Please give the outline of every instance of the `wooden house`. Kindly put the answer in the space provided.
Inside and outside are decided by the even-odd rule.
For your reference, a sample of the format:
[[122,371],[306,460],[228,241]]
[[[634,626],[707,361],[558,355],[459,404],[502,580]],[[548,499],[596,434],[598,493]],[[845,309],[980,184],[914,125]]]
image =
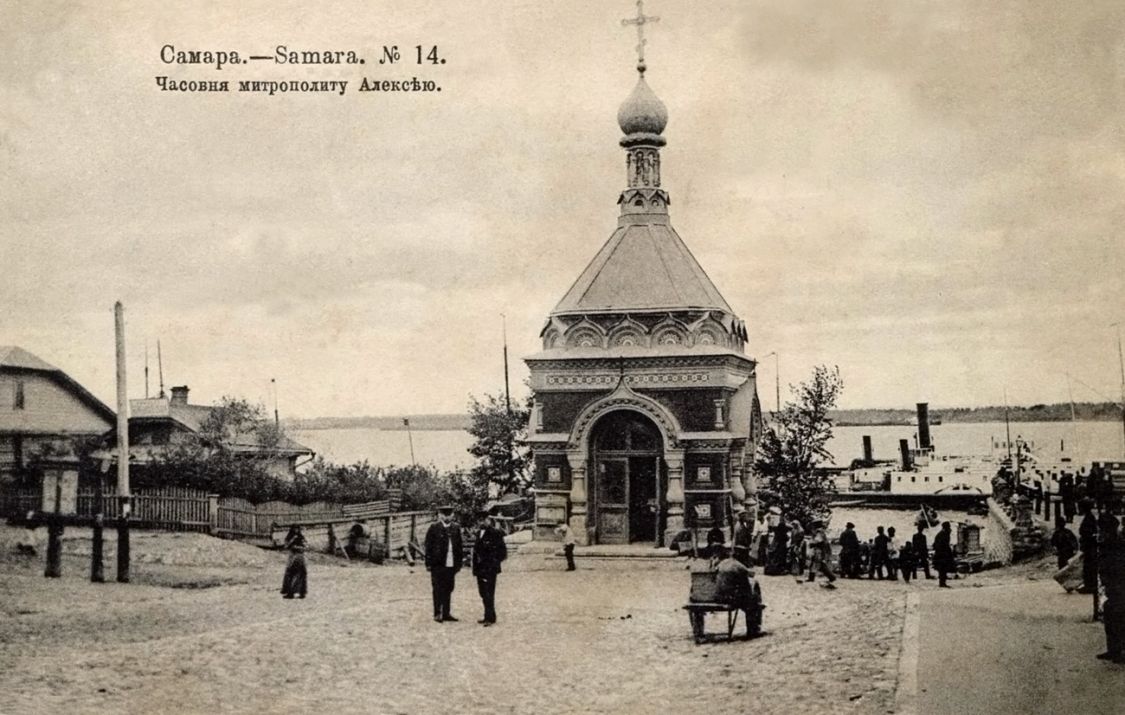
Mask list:
[[64,372],[24,349],[16,346],[0,346],[0,484],[8,482],[25,467],[29,466],[38,454],[55,455],[71,451],[69,441],[76,437],[95,437],[112,428],[115,421],[115,412]]

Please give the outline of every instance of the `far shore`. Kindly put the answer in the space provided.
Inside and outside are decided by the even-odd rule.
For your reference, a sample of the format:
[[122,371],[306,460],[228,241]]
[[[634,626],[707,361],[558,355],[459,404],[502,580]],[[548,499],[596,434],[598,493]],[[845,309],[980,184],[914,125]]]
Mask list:
[[[930,420],[932,424],[962,424],[1003,422],[1006,418],[1014,423],[1039,422],[1066,422],[1072,420],[1084,422],[1106,422],[1121,421],[1122,408],[1111,402],[1099,403],[1059,403],[1044,405],[1009,407],[998,406],[941,408],[930,406]],[[394,416],[329,417],[299,418],[284,420],[285,426],[291,430],[376,429],[386,431],[465,431],[470,425],[469,414],[450,413]],[[865,408],[833,411],[832,416],[837,426],[845,427],[866,426],[904,426],[917,424],[915,410],[910,408]],[[404,424],[404,420],[409,420],[409,425]]]

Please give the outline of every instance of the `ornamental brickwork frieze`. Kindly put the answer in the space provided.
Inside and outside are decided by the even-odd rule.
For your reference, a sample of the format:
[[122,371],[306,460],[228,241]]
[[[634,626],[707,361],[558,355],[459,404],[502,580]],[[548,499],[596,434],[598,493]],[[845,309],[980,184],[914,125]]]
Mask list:
[[548,374],[545,379],[545,384],[549,386],[613,386],[623,379],[626,385],[642,387],[678,385],[704,385],[711,382],[711,375],[705,372],[693,372],[691,373],[637,374],[621,376],[617,374]]

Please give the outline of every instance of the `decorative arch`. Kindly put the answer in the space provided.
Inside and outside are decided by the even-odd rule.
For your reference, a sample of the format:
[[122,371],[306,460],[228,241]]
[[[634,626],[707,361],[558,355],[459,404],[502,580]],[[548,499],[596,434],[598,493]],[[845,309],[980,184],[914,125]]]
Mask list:
[[692,333],[693,344],[698,345],[712,345],[726,347],[728,343],[727,340],[727,333],[723,326],[712,318],[706,318],[694,326]]
[[561,338],[560,332],[557,329],[551,328],[546,331],[543,340],[543,345],[544,349],[552,349],[560,346]]
[[568,442],[568,449],[580,449],[584,455],[589,448],[589,440],[594,426],[600,417],[617,410],[628,410],[639,413],[652,421],[660,432],[666,449],[678,448],[681,429],[676,417],[657,401],[637,393],[621,383],[615,391],[585,407],[575,421]]
[[565,337],[567,347],[592,347],[605,348],[605,332],[601,327],[585,319],[567,329]]
[[608,345],[612,347],[636,345],[637,346],[647,346],[648,342],[645,327],[631,318],[626,318],[610,330],[608,337]]
[[653,327],[652,336],[652,346],[678,345],[686,346],[689,342],[689,332],[683,324],[670,317]]

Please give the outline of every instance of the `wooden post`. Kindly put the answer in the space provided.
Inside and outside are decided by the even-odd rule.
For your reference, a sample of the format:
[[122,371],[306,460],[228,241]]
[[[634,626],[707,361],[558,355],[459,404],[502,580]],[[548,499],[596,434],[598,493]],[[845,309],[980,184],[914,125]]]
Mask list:
[[218,531],[218,504],[219,494],[207,494],[208,505],[209,531],[210,535],[217,535]]
[[60,512],[62,477],[62,472],[56,472],[54,482],[55,495],[53,512],[49,518],[48,527],[48,537],[47,560],[44,577],[57,578],[61,576],[61,544],[63,529]]
[[114,305],[115,324],[117,403],[117,444],[118,448],[117,493],[121,509],[118,524],[117,567],[117,582],[129,583],[130,550],[129,535],[130,498],[128,432],[128,416],[129,410],[126,377],[126,361],[123,304],[119,301]]
[[384,554],[389,557],[391,550],[391,516],[387,515],[385,518],[384,527]]
[[95,489],[95,498],[93,522],[93,540],[92,545],[90,581],[96,583],[101,583],[105,581],[103,555],[103,525],[104,521],[103,506],[103,493],[102,474],[98,473]]

